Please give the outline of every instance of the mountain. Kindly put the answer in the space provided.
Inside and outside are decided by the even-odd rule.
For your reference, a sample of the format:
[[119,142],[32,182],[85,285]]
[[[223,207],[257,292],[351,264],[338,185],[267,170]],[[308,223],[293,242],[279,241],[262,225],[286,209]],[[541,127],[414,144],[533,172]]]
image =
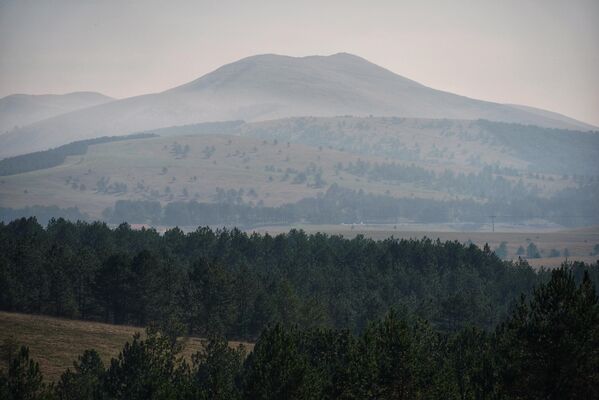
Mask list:
[[17,127],[21,127],[48,118],[80,109],[105,103],[114,100],[114,99],[99,93],[93,92],[76,92],[59,95],[50,94],[42,95],[13,94],[0,99],[0,134]]
[[159,93],[118,100],[46,119],[0,137],[0,158],[53,147],[73,141],[102,136],[110,136],[164,127],[210,121],[229,120],[259,121],[294,116],[328,116],[343,115],[366,116],[370,115],[426,118],[481,119],[558,128],[589,130],[590,126],[577,121],[561,119],[512,106],[477,100],[429,88],[392,72],[354,55],[341,53],[329,56],[292,57],[276,55],[262,55],[250,57],[226,65],[187,84]]

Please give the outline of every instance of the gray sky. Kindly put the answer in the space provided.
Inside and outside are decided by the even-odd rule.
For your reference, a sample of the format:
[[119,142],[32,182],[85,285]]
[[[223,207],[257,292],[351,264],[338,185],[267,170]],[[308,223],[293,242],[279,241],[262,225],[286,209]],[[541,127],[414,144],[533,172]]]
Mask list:
[[123,97],[159,91],[190,81],[226,63],[254,54],[273,53],[297,56],[350,52],[428,86],[484,100],[524,104],[559,112],[599,126],[599,0],[412,1],[283,1],[220,0],[216,1],[66,1],[0,0],[0,96],[16,93],[62,93],[81,90],[99,91],[111,96]]

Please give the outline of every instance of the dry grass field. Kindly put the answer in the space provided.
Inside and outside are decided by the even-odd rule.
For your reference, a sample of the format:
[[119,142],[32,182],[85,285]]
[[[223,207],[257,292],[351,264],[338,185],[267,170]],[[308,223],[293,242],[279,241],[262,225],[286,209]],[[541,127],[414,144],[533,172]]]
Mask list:
[[[139,327],[115,325],[93,322],[62,319],[45,316],[0,312],[0,342],[12,336],[19,345],[27,345],[30,350],[30,356],[38,362],[45,378],[50,381],[57,380],[66,368],[72,367],[73,361],[87,349],[96,349],[101,356],[106,365],[110,359],[117,356],[123,345],[137,332],[143,333],[144,329]],[[202,343],[200,338],[190,337],[185,339],[184,344],[183,355],[189,360],[190,356],[201,349]],[[248,349],[252,349],[252,344],[244,343]],[[237,346],[240,342],[231,342],[231,346]]]

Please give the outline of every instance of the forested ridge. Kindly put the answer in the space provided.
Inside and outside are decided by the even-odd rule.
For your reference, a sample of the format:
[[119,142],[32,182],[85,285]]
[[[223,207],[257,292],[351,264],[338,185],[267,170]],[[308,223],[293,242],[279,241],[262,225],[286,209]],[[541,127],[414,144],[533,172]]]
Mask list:
[[[10,399],[528,399],[596,398],[599,393],[599,306],[595,286],[599,280],[599,264],[572,263],[554,271],[534,270],[524,262],[503,262],[487,248],[428,239],[375,241],[359,236],[353,239],[295,231],[275,236],[202,228],[187,234],[176,228],[161,235],[152,229],[133,230],[126,223],[112,230],[106,224],[52,220],[45,229],[33,217],[0,224],[0,307],[4,310],[137,325],[149,327],[145,336],[134,336],[106,366],[94,349],[86,350],[56,383],[45,382],[35,360],[13,340],[1,345],[4,360],[0,370],[0,397]],[[204,349],[187,361],[180,356],[181,337],[192,334],[207,337]],[[253,350],[228,347],[227,339],[244,338],[257,342]]]
[[572,268],[563,267],[552,272],[549,282],[541,284],[527,297],[522,296],[506,319],[492,331],[471,327],[452,333],[440,332],[422,319],[403,317],[392,311],[383,318],[372,322],[358,335],[347,330],[271,325],[263,330],[252,351],[248,353],[243,346],[231,348],[223,337],[211,336],[189,362],[179,356],[182,344],[175,324],[161,329],[149,328],[145,337],[136,334],[123,348],[118,356],[105,365],[96,350],[86,350],[56,382],[45,383],[37,363],[29,355],[28,348],[9,341],[3,344],[3,364],[0,368],[0,397],[7,399],[227,399],[563,399],[595,399],[599,394],[599,304],[594,285],[586,271],[578,286]]
[[[33,217],[0,225],[0,308],[4,310],[144,326],[150,322],[159,323],[174,319],[194,335],[219,334],[230,338],[254,340],[267,325],[278,322],[287,326],[298,324],[304,327],[327,327],[362,332],[370,320],[382,317],[392,306],[404,315],[422,317],[442,332],[452,332],[467,326],[492,329],[505,317],[516,298],[548,278],[545,270],[535,271],[524,262],[507,264],[489,250],[453,242],[390,239],[377,241],[358,236],[354,239],[295,231],[275,236],[246,233],[236,229],[214,230],[202,228],[186,234],[175,227],[162,235],[151,229],[134,230],[126,223],[113,230],[103,223],[72,222],[52,219],[45,229]],[[597,265],[587,266],[577,263],[572,268],[580,281],[583,269],[588,269],[596,283],[599,272]]]
[[146,133],[142,133],[123,136],[102,137],[72,142],[55,148],[7,158],[0,160],[0,176],[4,176],[28,172],[57,166],[63,163],[67,156],[82,155],[87,152],[88,146],[98,144],[135,139],[141,139],[154,137],[157,135]]

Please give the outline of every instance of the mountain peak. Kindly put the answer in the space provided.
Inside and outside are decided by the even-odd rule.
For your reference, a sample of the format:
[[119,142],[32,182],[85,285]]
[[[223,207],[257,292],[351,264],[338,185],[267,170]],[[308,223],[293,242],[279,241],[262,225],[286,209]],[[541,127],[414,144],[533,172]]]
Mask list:
[[369,62],[365,59],[356,55],[350,53],[344,52],[333,53],[335,54],[325,55],[315,55],[299,56],[295,56],[273,53],[265,53],[253,55],[245,57],[231,63],[242,62],[246,60],[299,60],[322,59],[351,59],[364,61]]
[[78,110],[37,122],[17,132],[0,136],[0,157],[57,146],[72,141],[107,135],[116,135],[171,126],[214,121],[233,120],[256,121],[305,116],[336,116],[341,115],[473,120],[480,119],[559,128],[588,129],[588,125],[546,112],[478,100],[430,88],[396,74],[361,57],[346,52],[337,54],[296,57],[273,54],[264,54],[247,57],[223,66],[191,82],[164,92],[118,100]]
[[344,86],[358,84],[379,82],[389,80],[403,87],[422,87],[421,84],[396,74],[365,59],[349,53],[342,52],[326,56],[316,55],[297,57],[274,54],[262,54],[247,57],[225,65],[191,82],[169,90],[168,92],[189,91],[200,90],[212,87],[223,90],[230,86],[234,90],[244,90],[252,87],[262,92],[276,82],[279,86],[271,89],[279,90],[287,86],[299,90],[313,85],[321,85],[325,87],[340,83]]

